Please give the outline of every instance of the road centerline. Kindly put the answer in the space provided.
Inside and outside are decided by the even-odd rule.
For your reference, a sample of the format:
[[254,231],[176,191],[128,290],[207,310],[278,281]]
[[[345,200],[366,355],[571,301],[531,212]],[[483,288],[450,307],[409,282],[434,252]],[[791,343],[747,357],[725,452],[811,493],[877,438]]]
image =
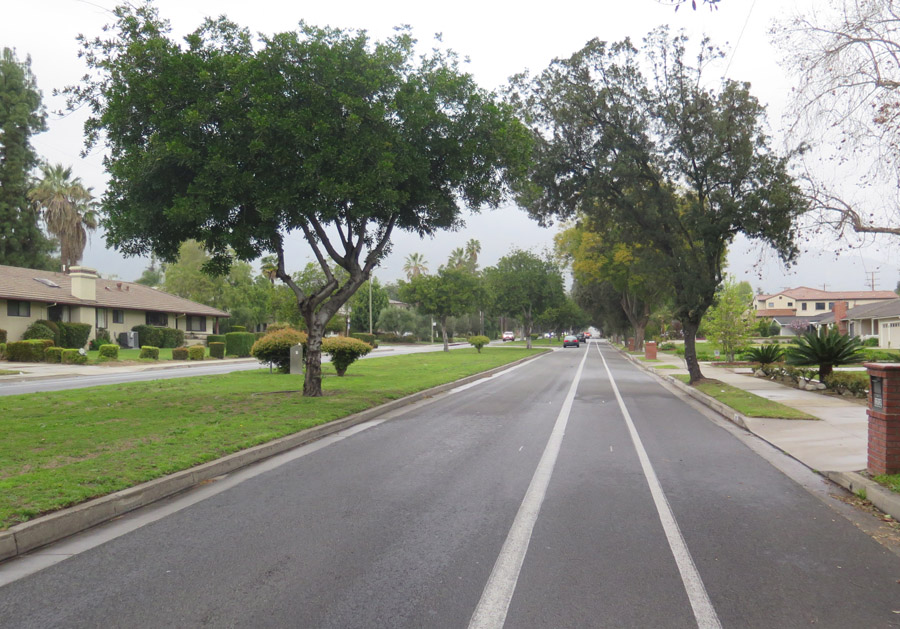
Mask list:
[[617,386],[611,370],[598,344],[597,348],[609,378],[610,383],[624,418],[646,479],[663,528],[682,580],[698,625],[702,629],[721,629],[721,624],[704,585],[660,483],[628,410]]
[[581,379],[588,352],[585,351],[537,467],[477,605],[470,619],[469,629],[498,629],[503,627],[539,512],[554,469],[579,383]]

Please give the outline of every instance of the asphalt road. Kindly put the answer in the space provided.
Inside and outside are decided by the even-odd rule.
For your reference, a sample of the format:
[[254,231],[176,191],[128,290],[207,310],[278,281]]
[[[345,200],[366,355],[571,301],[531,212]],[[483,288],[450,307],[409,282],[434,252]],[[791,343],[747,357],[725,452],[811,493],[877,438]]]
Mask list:
[[0,567],[0,627],[555,627],[900,627],[900,559],[755,452],[749,438],[708,418],[599,342],[584,348],[558,351],[481,382],[249,472],[221,480],[198,491],[134,515],[130,532],[112,535],[116,522],[86,535],[70,558],[53,564],[53,546],[44,552],[47,567],[10,580],[9,574],[28,564],[28,556]]

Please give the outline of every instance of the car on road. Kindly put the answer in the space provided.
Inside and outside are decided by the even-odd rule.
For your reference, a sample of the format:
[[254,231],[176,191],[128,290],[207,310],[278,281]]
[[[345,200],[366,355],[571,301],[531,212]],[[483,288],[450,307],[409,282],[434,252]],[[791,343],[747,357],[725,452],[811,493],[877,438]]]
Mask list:
[[563,341],[563,348],[573,346],[577,348],[580,344],[578,338],[575,336],[570,334],[564,336]]
[[515,341],[515,336],[514,332],[510,331],[507,331],[503,333],[502,337],[502,341]]
[[587,331],[583,333],[586,339],[590,339],[591,337],[591,333]]
[[580,343],[581,341],[582,343],[586,341],[586,336],[584,332],[576,334],[576,337]]

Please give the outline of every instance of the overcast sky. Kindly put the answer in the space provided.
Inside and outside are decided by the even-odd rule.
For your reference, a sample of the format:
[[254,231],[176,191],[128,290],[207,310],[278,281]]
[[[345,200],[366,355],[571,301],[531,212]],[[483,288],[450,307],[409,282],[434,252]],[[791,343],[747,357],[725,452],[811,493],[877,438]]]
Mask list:
[[[628,36],[637,41],[660,23],[687,30],[696,39],[705,33],[731,53],[720,71],[730,78],[751,81],[753,93],[768,106],[772,134],[780,138],[781,117],[792,82],[777,65],[777,55],[766,35],[774,19],[818,4],[815,0],[722,0],[719,11],[684,6],[678,11],[655,0],[604,0],[534,3],[459,0],[452,3],[380,1],[194,0],[160,0],[156,3],[178,37],[195,29],[205,16],[224,15],[256,32],[269,33],[293,29],[299,20],[318,25],[362,28],[378,39],[389,36],[394,25],[409,24],[418,40],[430,44],[435,33],[441,33],[444,44],[470,59],[468,68],[482,86],[494,90],[504,85],[509,76],[527,69],[540,72],[553,58],[568,56],[594,37],[612,41]],[[0,46],[14,46],[21,60],[28,54],[49,111],[63,109],[62,98],[52,96],[53,90],[76,82],[84,73],[75,38],[79,33],[96,36],[111,19],[112,0],[3,0]],[[855,250],[835,258],[836,244],[817,240],[792,273],[785,273],[769,253],[741,241],[732,246],[728,271],[767,293],[798,285],[850,290],[868,288],[874,271],[878,289],[893,289],[899,279],[896,248]],[[401,278],[404,258],[411,252],[423,253],[432,271],[445,262],[451,250],[474,237],[482,243],[481,266],[491,265],[514,247],[541,250],[551,246],[555,228],[541,229],[517,207],[510,206],[466,218],[466,229],[424,240],[402,233],[394,235],[392,253],[375,272],[383,282]],[[61,116],[50,114],[48,131],[34,138],[34,145],[45,160],[74,166],[74,172],[99,193],[107,183],[99,151],[81,158],[83,112]],[[105,276],[114,275],[126,280],[136,279],[148,263],[143,258],[125,258],[106,248],[102,234],[93,234],[82,263],[95,267]],[[313,257],[301,237],[295,239],[287,261],[290,269],[297,270]]]

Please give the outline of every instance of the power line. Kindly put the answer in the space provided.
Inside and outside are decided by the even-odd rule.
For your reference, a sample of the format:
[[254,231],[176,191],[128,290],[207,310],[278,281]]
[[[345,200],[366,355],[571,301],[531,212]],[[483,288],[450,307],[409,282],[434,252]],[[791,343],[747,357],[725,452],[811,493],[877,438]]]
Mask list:
[[753,0],[744,23],[741,31],[730,56],[725,70],[723,74],[723,78],[727,76],[729,69],[739,47],[743,36],[756,3],[756,0]]

